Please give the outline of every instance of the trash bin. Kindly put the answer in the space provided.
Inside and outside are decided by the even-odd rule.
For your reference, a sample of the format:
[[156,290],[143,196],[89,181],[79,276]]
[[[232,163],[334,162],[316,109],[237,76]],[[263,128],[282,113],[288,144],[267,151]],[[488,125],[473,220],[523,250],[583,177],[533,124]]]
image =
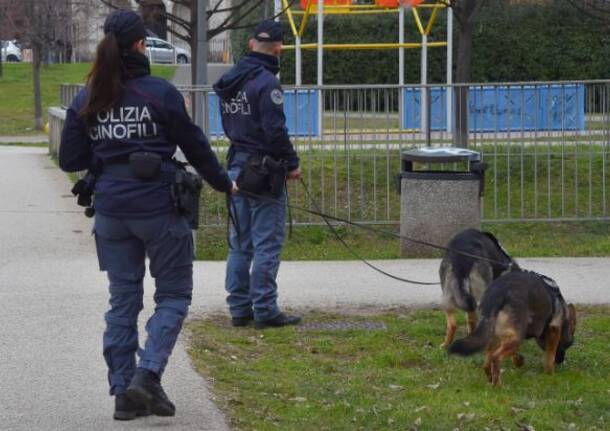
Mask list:
[[[484,178],[485,166],[481,161],[480,153],[460,148],[424,148],[402,152],[402,167],[399,180],[401,200],[401,218],[400,233],[404,236],[445,246],[455,234],[466,228],[480,229],[481,219],[481,199],[484,189]],[[401,257],[434,257],[440,255],[438,250],[401,239]],[[421,169],[414,170],[415,165]]]

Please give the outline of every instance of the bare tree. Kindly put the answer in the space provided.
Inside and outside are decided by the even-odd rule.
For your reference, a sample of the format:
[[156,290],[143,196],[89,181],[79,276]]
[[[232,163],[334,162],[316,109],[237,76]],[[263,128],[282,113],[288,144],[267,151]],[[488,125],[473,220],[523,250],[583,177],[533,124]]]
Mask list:
[[569,3],[582,12],[587,15],[598,19],[605,23],[606,25],[610,25],[610,0],[568,0]]
[[[268,0],[209,0],[209,5],[206,15],[209,23],[214,15],[223,16],[216,25],[208,27],[206,40],[210,40],[216,36],[228,30],[236,30],[255,26],[260,19],[262,13],[268,5]],[[186,9],[189,20],[162,9],[158,9],[159,18],[165,19],[174,25],[168,26],[167,31],[189,44],[192,56],[192,64],[197,65],[196,51],[197,36],[197,0],[172,0],[173,4],[181,6]],[[159,0],[135,0],[142,10],[153,8],[159,4]],[[102,3],[116,9],[123,7],[121,0],[101,0]],[[196,71],[194,66],[192,72],[193,82],[195,82]],[[290,8],[297,0],[289,0]],[[270,19],[276,18],[271,14]]]
[[56,45],[59,40],[65,40],[64,29],[68,27],[71,5],[69,0],[1,0],[0,8],[6,28],[23,43],[32,49],[32,60],[34,103],[34,121],[36,130],[42,130],[43,124],[40,78],[41,65],[52,47]]

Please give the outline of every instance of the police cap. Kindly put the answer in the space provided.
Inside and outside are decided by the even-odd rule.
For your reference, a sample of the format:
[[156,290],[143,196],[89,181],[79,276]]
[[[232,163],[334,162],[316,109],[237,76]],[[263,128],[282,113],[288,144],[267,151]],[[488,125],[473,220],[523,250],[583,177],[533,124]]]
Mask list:
[[146,38],[147,33],[142,18],[136,13],[130,10],[118,10],[111,13],[106,19],[103,27],[105,35],[113,33],[117,39],[119,46],[123,49],[129,48],[136,42]]
[[259,23],[254,32],[254,39],[255,39],[261,42],[283,42],[283,32],[282,25],[278,22],[271,20],[266,20]]

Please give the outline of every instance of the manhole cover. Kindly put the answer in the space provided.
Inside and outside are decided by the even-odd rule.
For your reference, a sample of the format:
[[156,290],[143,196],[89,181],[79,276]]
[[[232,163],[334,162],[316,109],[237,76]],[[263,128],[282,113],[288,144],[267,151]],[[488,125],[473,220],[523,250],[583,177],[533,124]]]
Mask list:
[[297,326],[298,331],[336,331],[359,330],[365,330],[369,331],[376,330],[386,330],[386,326],[383,322],[363,321],[333,321],[331,322],[310,322]]

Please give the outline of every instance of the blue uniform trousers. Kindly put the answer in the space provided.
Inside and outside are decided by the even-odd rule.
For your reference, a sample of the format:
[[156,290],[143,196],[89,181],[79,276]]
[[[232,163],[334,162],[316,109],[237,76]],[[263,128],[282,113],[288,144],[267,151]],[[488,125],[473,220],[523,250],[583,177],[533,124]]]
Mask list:
[[[96,214],[94,228],[100,269],[107,272],[109,282],[110,308],[105,315],[106,327],[103,338],[103,352],[108,368],[108,375],[111,396],[125,392],[136,370],[136,350],[140,359],[138,366],[161,375],[167,363],[191,303],[192,283],[192,265],[194,253],[191,231],[186,220],[173,212],[145,219],[120,219]],[[154,313],[147,322],[146,329],[148,335],[144,347],[139,350],[137,319],[143,307],[143,282],[146,255],[150,259],[149,268],[156,287],[154,298],[156,305]]]
[[[230,247],[227,264],[225,286],[228,293],[227,300],[232,318],[254,316],[255,321],[264,321],[274,318],[280,313],[277,303],[277,286],[276,279],[280,264],[280,256],[284,240],[286,213],[285,195],[279,199],[281,203],[237,195],[232,196],[234,211],[240,231],[238,236],[235,227],[231,227],[229,235]],[[229,165],[229,175],[234,181],[243,167],[248,155],[243,153],[236,153]]]

